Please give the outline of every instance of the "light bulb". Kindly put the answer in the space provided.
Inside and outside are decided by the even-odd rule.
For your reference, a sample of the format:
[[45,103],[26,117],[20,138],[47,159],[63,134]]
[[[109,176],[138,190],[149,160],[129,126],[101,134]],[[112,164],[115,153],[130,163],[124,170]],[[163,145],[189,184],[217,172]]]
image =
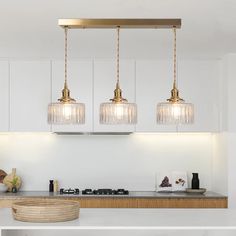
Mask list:
[[122,118],[124,114],[124,106],[123,108],[122,104],[116,104],[115,107],[115,112],[117,119],[120,119],[118,120],[122,119]]
[[65,119],[68,120],[69,120],[72,114],[72,109],[71,111],[72,106],[71,108],[70,104],[64,104],[63,107],[63,112],[62,112]]
[[173,104],[172,107],[172,114],[174,119],[178,120],[181,114],[181,107],[177,104]]

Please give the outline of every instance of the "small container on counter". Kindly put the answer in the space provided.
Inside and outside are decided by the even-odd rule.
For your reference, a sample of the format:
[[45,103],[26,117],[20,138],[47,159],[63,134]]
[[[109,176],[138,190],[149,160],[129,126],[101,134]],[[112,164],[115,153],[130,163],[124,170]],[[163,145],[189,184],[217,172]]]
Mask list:
[[54,180],[53,184],[54,186],[54,193],[57,193],[59,189],[59,185],[57,180]]
[[49,180],[49,192],[54,192],[54,181],[53,180]]
[[192,173],[193,176],[192,181],[192,189],[199,189],[200,181],[199,180],[198,173]]

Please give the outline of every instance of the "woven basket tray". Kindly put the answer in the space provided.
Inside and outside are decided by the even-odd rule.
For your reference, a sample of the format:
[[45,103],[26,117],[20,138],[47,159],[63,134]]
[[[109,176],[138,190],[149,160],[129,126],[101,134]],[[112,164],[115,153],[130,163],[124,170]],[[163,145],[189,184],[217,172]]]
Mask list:
[[69,200],[65,200],[49,199],[40,200],[36,199],[38,200],[26,200],[13,203],[12,208],[12,213],[15,220],[27,222],[47,223],[68,221],[76,219],[79,217],[79,203],[74,201]]

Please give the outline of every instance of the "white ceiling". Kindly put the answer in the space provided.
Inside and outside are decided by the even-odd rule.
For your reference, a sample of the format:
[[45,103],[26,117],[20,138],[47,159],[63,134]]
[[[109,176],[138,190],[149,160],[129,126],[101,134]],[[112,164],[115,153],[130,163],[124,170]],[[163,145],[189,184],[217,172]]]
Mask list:
[[[236,52],[236,0],[0,0],[0,58],[8,57],[13,58],[61,58],[63,55],[63,32],[61,28],[57,26],[57,19],[62,18],[182,18],[182,29],[178,31],[178,47],[179,57],[188,58],[220,58],[225,54],[232,52]],[[172,43],[172,35],[170,30],[125,30],[121,32],[121,56],[132,58],[167,58],[171,57]],[[115,40],[114,30],[70,30],[70,56],[74,58],[95,57],[113,57]]]

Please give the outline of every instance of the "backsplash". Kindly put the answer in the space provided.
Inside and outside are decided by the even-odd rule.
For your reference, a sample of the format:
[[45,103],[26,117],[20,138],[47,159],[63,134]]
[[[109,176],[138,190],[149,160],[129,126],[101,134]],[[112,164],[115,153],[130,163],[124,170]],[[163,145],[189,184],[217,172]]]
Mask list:
[[60,135],[48,133],[11,133],[0,135],[0,169],[10,172],[12,167],[16,167],[18,174],[22,177],[23,183],[22,190],[48,190],[48,185],[49,179],[58,179],[60,187],[99,188],[125,188],[131,190],[155,190],[155,173],[162,170],[170,171],[175,170],[184,171],[188,171],[189,182],[193,172],[199,172],[201,186],[211,190],[213,185],[213,172],[214,136],[217,134],[207,133],[166,133],[144,134],[138,133],[127,135],[119,135],[115,136],[109,135]]

